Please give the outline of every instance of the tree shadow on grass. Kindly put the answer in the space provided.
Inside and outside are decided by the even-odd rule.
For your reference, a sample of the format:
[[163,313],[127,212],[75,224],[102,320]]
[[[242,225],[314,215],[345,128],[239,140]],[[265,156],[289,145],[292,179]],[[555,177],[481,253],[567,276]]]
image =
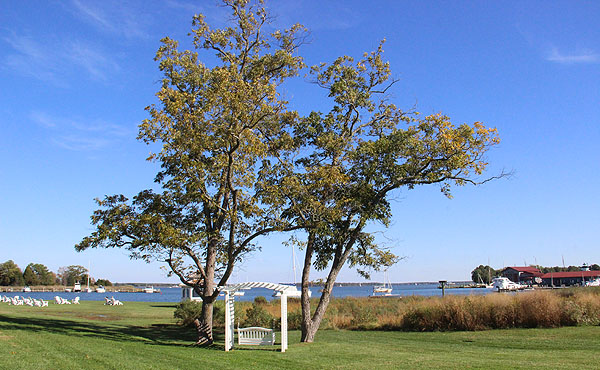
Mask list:
[[160,304],[162,305],[150,305],[150,307],[155,308],[168,308],[173,309],[177,308],[177,306],[176,304],[170,305]]
[[[23,318],[0,315],[0,329],[8,331],[13,330],[22,330],[37,333],[39,332],[61,334],[72,336],[91,337],[96,337],[112,341],[141,342],[152,345],[183,346],[191,346],[196,340],[196,332],[192,329],[183,327],[173,324],[154,324],[150,326],[137,326],[117,325],[113,323],[107,323],[103,324],[86,321],[80,321],[50,318]],[[220,339],[215,335],[216,339]]]
[[[94,337],[112,341],[130,342],[139,342],[149,345],[167,346],[190,347],[196,346],[197,335],[195,329],[174,324],[155,324],[148,326],[137,326],[119,325],[112,322],[98,322],[48,318],[25,318],[0,315],[0,330],[6,331],[17,330],[35,333],[49,333],[67,335],[73,337]],[[198,346],[208,350],[223,351],[224,345],[224,332],[221,328],[213,331],[214,344]],[[235,345],[234,350],[249,351],[268,351],[279,352],[281,348],[279,343],[274,346],[243,346]]]

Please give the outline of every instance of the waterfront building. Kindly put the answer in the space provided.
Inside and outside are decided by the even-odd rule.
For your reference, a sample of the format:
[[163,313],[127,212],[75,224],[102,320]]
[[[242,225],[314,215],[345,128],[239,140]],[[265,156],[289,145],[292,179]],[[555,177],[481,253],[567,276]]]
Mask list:
[[560,286],[583,286],[587,282],[600,278],[600,271],[581,270],[583,271],[552,272],[547,273],[542,276],[542,285],[559,287]]
[[502,276],[507,278],[513,282],[516,283],[529,285],[542,283],[541,278],[543,274],[537,267],[529,266],[522,266],[520,267],[507,267],[501,271]]

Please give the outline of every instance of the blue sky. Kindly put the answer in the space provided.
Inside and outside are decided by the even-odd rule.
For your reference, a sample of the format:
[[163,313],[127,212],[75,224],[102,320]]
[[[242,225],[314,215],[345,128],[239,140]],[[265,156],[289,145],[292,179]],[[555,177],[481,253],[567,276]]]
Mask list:
[[[300,49],[308,65],[331,61],[339,55],[359,56],[374,49],[382,38],[387,39],[384,49],[398,83],[394,91],[397,105],[427,113],[444,112],[457,123],[481,121],[497,129],[503,142],[488,155],[491,176],[505,169],[514,171],[514,177],[477,187],[455,188],[453,200],[445,199],[436,186],[394,193],[394,222],[388,230],[378,229],[378,240],[406,258],[390,269],[390,280],[400,282],[469,279],[472,268],[489,262],[494,267],[528,264],[556,265],[600,262],[599,233],[600,135],[600,28],[597,23],[600,3],[593,1],[462,2],[404,1],[305,1],[271,1],[267,4],[277,16],[274,27],[284,27],[299,21],[311,30],[311,42]],[[144,161],[151,149],[136,140],[137,126],[147,116],[143,108],[154,102],[160,75],[153,58],[162,37],[169,36],[188,46],[192,14],[203,13],[212,25],[223,26],[229,14],[214,1],[69,1],[0,1],[0,262],[12,259],[23,268],[30,262],[43,263],[55,272],[60,266],[91,263],[92,276],[118,281],[167,281],[160,264],[131,261],[123,250],[90,250],[77,254],[72,246],[92,230],[89,218],[95,208],[94,198],[119,192],[129,196],[151,186],[157,165]],[[281,245],[282,237],[275,236],[261,241],[263,249],[240,266],[232,280],[292,281],[291,250]],[[286,86],[285,95],[300,113],[329,109],[324,93],[301,77]],[[351,269],[345,268],[337,281],[361,281]],[[323,273],[315,272],[313,278],[323,277]]]

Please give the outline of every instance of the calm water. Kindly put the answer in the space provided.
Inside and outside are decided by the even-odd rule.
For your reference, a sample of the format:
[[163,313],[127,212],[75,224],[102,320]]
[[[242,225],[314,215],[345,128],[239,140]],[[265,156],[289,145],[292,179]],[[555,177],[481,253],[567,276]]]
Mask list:
[[[28,293],[20,292],[0,293],[0,296],[21,296],[30,297],[38,299],[51,300],[57,295],[63,298],[71,300],[77,296],[82,300],[93,301],[103,301],[105,296],[113,297],[123,302],[131,301],[146,302],[179,302],[181,299],[181,289],[177,288],[161,288],[161,293],[129,293],[121,292],[93,293],[86,293],[80,292],[76,293],[58,292],[34,292]],[[393,284],[393,294],[400,296],[410,296],[414,295],[425,296],[441,296],[441,289],[438,289],[438,284]],[[333,297],[364,297],[372,295],[373,285],[366,285],[362,286],[348,286],[334,287],[333,292]],[[250,290],[246,290],[244,296],[236,297],[236,300],[251,301],[258,296],[263,296],[270,300],[274,291],[262,288],[255,288]],[[463,295],[478,294],[476,295],[492,293],[492,289],[462,289],[446,289],[446,294]],[[319,287],[311,288],[313,298],[320,296]]]

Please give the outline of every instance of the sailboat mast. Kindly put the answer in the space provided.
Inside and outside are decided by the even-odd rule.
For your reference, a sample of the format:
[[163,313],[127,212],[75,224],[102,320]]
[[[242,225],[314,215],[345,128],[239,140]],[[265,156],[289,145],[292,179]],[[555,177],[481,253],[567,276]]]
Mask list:
[[389,276],[388,270],[387,267],[384,273],[384,279],[386,279],[386,282],[384,282],[384,286],[387,282],[387,288],[392,288],[391,282]]

